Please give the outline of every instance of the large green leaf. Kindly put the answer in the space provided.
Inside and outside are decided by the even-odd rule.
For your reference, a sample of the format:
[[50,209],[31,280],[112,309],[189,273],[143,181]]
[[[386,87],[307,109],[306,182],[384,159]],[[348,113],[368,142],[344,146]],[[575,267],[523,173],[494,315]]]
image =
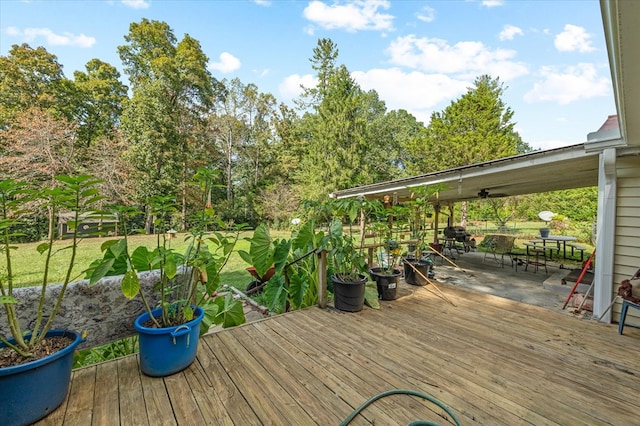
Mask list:
[[368,281],[365,288],[365,303],[370,307],[374,309],[380,309],[380,305],[379,303],[377,287],[376,283],[372,281]]
[[146,271],[150,270],[153,263],[155,257],[155,253],[149,251],[147,247],[143,246],[140,246],[135,249],[131,255],[131,259],[133,264],[134,269],[138,271]]
[[[126,252],[127,247],[127,243],[126,239],[122,238],[113,242],[114,243],[108,246],[109,250],[113,255],[116,259],[122,255]],[[106,243],[102,246],[104,250],[104,248]]]
[[308,251],[314,244],[314,221],[310,220],[310,221],[305,222],[299,230],[295,235],[292,240],[292,246],[294,250],[299,249],[304,251]]
[[11,296],[6,296],[0,295],[0,304],[16,304],[18,303],[17,299]]
[[214,323],[216,317],[219,311],[219,306],[214,303],[210,303],[202,306],[205,312],[201,325],[200,331],[200,335],[205,334]]
[[238,253],[243,260],[250,265],[254,266],[253,265],[253,261],[250,254],[247,252],[243,250],[238,250]]
[[276,243],[274,252],[273,257],[273,263],[275,266],[275,270],[276,274],[281,274],[283,270],[286,265],[288,259],[291,246],[291,241],[283,239]]
[[305,296],[310,285],[310,280],[303,274],[295,274],[290,277],[289,284],[289,288],[290,298],[292,305],[292,309],[297,309],[303,306]]
[[94,285],[102,278],[108,274],[112,267],[116,259],[111,257],[110,259],[106,259],[99,263],[93,270],[90,275],[89,280],[88,286],[90,287]]
[[234,299],[232,293],[230,292],[224,297],[217,297],[214,303],[218,305],[218,313],[213,321],[217,324],[222,324],[223,329],[229,327],[242,324],[246,321],[244,315],[243,305],[242,301]]
[[133,299],[140,291],[140,281],[138,275],[132,270],[126,272],[124,276],[121,284],[121,288],[123,295],[129,299]]
[[282,275],[274,275],[267,284],[264,291],[265,297],[269,304],[269,309],[280,314],[286,310],[286,304],[288,293],[285,280]]
[[166,256],[164,263],[164,268],[165,274],[169,279],[173,279],[176,276],[177,272],[178,262],[176,258],[177,257],[172,254],[171,253]]
[[250,256],[257,273],[261,277],[265,275],[268,270],[273,264],[273,252],[272,241],[269,232],[268,226],[265,224],[260,224],[256,229],[250,243]]

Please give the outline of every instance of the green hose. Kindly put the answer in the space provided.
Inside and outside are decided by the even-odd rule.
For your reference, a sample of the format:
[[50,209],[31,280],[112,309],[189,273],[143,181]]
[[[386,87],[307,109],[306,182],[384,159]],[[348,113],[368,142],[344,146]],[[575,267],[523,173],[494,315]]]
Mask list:
[[[369,405],[377,400],[387,396],[399,394],[416,396],[427,400],[441,408],[451,417],[457,426],[461,426],[460,422],[453,412],[444,404],[435,398],[429,395],[415,391],[409,390],[397,389],[395,390],[385,391],[369,399],[351,413],[339,426],[346,426],[363,410]],[[408,423],[408,426],[438,426],[438,424],[434,422],[419,420]]]

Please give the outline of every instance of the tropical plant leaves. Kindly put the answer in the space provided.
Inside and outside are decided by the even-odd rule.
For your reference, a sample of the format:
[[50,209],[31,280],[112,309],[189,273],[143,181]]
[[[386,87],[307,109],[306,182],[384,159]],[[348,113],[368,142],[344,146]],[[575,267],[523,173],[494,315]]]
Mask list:
[[217,305],[218,311],[214,319],[214,324],[222,324],[223,328],[234,326],[245,322],[243,303],[239,300],[235,300],[231,292],[229,292],[224,298],[220,297],[215,299],[214,304]]
[[251,240],[250,249],[249,253],[256,271],[260,277],[264,276],[273,264],[273,251],[272,242],[267,224],[261,224],[255,229],[254,234]]
[[267,284],[264,291],[266,299],[269,301],[269,309],[277,313],[283,313],[286,309],[286,304],[288,293],[285,280],[282,275],[274,275]]
[[139,293],[140,289],[140,281],[138,276],[135,271],[129,269],[124,275],[121,284],[121,289],[124,296],[131,300]]

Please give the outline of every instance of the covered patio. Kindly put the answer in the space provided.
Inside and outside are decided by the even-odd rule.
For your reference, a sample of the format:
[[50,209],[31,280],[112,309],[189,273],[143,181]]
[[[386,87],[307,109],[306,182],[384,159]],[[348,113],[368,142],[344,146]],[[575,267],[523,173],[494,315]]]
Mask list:
[[[640,350],[640,330],[629,327],[621,337],[613,325],[577,319],[567,314],[445,284],[437,284],[456,307],[435,296],[432,288],[401,285],[396,301],[383,302],[380,311],[368,308],[352,315],[331,309],[308,308],[207,335],[201,341],[196,362],[185,371],[162,379],[152,379],[140,374],[136,355],[76,370],[68,397],[61,407],[39,424],[45,425],[242,424],[338,424],[367,399],[389,389],[406,389],[428,394],[450,407],[463,424],[511,425],[522,424],[561,424],[617,425],[636,423],[640,405],[636,396],[640,388],[634,354]],[[451,425],[451,419],[438,407],[411,396],[394,396],[378,401],[361,413],[351,424],[397,425],[420,419]]]

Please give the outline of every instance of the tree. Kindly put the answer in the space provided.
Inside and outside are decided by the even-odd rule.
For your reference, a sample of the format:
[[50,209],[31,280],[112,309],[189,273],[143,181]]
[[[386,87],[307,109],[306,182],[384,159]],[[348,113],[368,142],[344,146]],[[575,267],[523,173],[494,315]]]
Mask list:
[[64,78],[62,67],[58,62],[57,57],[42,47],[33,49],[27,43],[20,45],[13,45],[8,56],[0,56],[0,108],[0,129],[9,126],[13,118],[19,113],[33,107],[37,107],[44,110],[50,110],[56,114],[70,118],[69,109],[69,104],[66,99],[70,91],[69,81]]
[[86,64],[86,73],[78,71],[74,72],[75,85],[77,90],[78,104],[76,116],[79,127],[79,141],[87,146],[100,137],[114,135],[121,116],[123,104],[127,98],[127,87],[119,81],[120,74],[115,67],[98,59],[93,59]]
[[10,129],[3,131],[1,140],[5,151],[0,158],[0,170],[7,176],[17,181],[26,181],[48,189],[56,184],[56,175],[74,173],[78,167],[77,161],[78,155],[76,148],[76,127],[63,118],[56,118],[53,113],[36,107],[32,107],[16,116]]
[[483,75],[474,80],[474,85],[459,99],[452,102],[444,111],[432,113],[430,123],[420,140],[410,140],[406,148],[410,156],[407,167],[411,174],[418,174],[462,166],[510,156],[532,150],[521,138],[515,129],[514,113],[502,100],[505,88],[498,78],[493,79],[487,75]]
[[318,200],[324,198],[332,191],[368,182],[366,170],[366,165],[363,161],[368,147],[368,141],[366,137],[366,126],[368,122],[364,107],[365,97],[362,91],[350,75],[345,66],[340,66],[330,77],[326,92],[317,108],[317,114],[307,114],[305,118],[309,131],[308,152],[302,161],[298,182],[302,183],[303,198]]
[[[144,19],[139,23],[131,23],[129,34],[124,37],[127,44],[117,47],[126,73],[129,77],[133,93],[132,99],[126,103],[123,113],[122,128],[126,137],[131,143],[129,158],[135,168],[141,202],[145,202],[149,197],[158,195],[173,196],[182,201],[182,223],[186,227],[187,205],[187,181],[191,171],[199,165],[193,163],[193,145],[198,139],[198,134],[202,131],[204,118],[213,98],[215,81],[207,70],[207,57],[202,51],[199,42],[187,35],[179,43],[167,23]],[[149,229],[151,216],[147,214],[147,229]]]
[[[1,132],[1,141],[5,151],[0,157],[0,173],[5,177],[18,181],[28,182],[35,187],[46,189],[53,189],[58,183],[57,176],[75,173],[79,167],[78,160],[79,156],[76,149],[76,127],[63,118],[56,118],[53,113],[36,107],[32,107],[17,115],[13,120],[10,128]],[[49,207],[46,213],[38,209],[43,207],[36,203],[30,205],[31,210],[28,220],[37,228],[39,220],[51,224],[55,223],[54,211]],[[51,226],[46,230],[50,239],[55,228]],[[35,240],[42,235],[32,235]],[[48,215],[48,221],[40,220]]]
[[209,131],[219,153],[221,167],[225,172],[226,200],[219,205],[225,209],[227,218],[242,221],[255,222],[255,197],[262,185],[268,163],[274,158],[272,145],[275,139],[274,118],[276,111],[276,101],[272,94],[260,93],[256,84],[244,84],[237,78],[230,81],[222,80],[224,89],[209,120]]

